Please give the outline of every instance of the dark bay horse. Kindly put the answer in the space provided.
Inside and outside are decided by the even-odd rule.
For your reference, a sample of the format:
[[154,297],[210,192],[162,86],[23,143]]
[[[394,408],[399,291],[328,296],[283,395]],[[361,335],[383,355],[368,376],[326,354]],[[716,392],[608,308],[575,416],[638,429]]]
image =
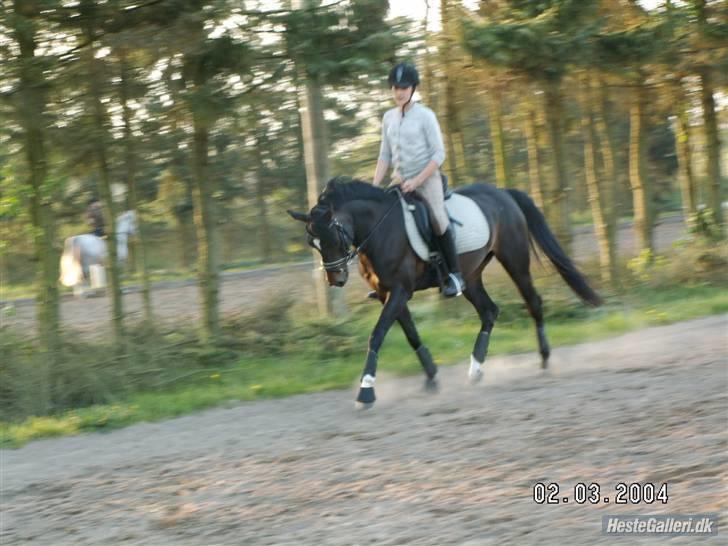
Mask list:
[[[358,254],[360,272],[384,304],[381,314],[370,336],[367,356],[357,400],[359,407],[370,407],[375,401],[374,386],[379,350],[387,332],[395,321],[399,322],[411,347],[416,353],[427,376],[426,387],[434,387],[437,368],[428,350],[420,339],[407,304],[414,292],[437,285],[430,264],[421,260],[411,248],[404,227],[403,211],[399,203],[399,192],[384,190],[365,182],[339,177],[330,181],[309,214],[288,211],[293,218],[306,224],[309,244],[319,250],[329,285],[343,287],[348,279],[348,264]],[[482,375],[481,368],[487,353],[490,335],[499,310],[484,288],[481,272],[495,255],[517,286],[535,322],[543,369],[547,366],[550,350],[545,334],[541,299],[534,287],[529,269],[531,236],[541,248],[565,281],[584,302],[596,306],[602,301],[559,245],[540,211],[525,193],[513,189],[503,190],[487,184],[474,184],[454,191],[475,201],[486,217],[491,230],[489,241],[482,248],[459,255],[461,270],[466,283],[464,295],[475,308],[481,320],[481,328],[474,345],[469,374],[471,381],[478,381]]]

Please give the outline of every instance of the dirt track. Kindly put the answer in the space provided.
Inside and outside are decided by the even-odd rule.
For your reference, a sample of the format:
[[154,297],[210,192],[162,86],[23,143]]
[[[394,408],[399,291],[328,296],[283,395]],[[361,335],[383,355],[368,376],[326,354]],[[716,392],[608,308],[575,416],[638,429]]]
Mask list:
[[[550,373],[541,374],[535,354],[489,359],[483,385],[465,385],[466,363],[441,369],[441,392],[432,396],[421,391],[421,378],[395,379],[386,375],[387,361],[381,361],[376,409],[360,414],[353,409],[353,392],[339,391],[245,404],[155,424],[142,424],[112,433],[39,441],[15,451],[2,451],[3,517],[0,544],[82,544],[199,545],[300,544],[323,545],[374,544],[427,545],[664,543],[664,536],[638,540],[601,535],[602,514],[720,513],[718,537],[670,539],[670,544],[725,544],[728,519],[728,315],[630,333],[617,338],[554,350]],[[613,497],[617,482],[668,482],[668,505],[536,505],[532,499],[532,486],[538,481],[561,483],[561,492],[573,497],[572,488],[578,481],[601,483],[603,495]]]

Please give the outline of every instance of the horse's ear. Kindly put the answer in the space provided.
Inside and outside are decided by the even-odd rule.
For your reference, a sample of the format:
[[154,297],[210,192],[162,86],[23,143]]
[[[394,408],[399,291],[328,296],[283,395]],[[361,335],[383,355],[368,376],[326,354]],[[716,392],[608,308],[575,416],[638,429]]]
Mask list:
[[288,214],[294,219],[305,223],[309,223],[310,221],[310,215],[290,210],[287,210]]

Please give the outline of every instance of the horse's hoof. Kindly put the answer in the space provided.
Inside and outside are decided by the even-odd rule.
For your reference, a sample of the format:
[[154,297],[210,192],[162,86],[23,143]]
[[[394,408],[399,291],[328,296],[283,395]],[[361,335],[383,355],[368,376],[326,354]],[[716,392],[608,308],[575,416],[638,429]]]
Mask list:
[[548,362],[549,364],[548,358],[543,358],[541,364],[541,368],[542,370],[546,370],[548,367]]
[[435,377],[431,378],[427,378],[424,383],[424,390],[429,393],[435,393],[439,392],[439,381]]
[[370,409],[374,406],[374,402],[366,402],[368,403],[356,401],[358,402],[355,402],[355,406],[356,410],[361,411],[369,410]]
[[481,382],[483,376],[483,372],[480,370],[475,371],[477,372],[471,373],[469,375],[469,381],[472,386]]

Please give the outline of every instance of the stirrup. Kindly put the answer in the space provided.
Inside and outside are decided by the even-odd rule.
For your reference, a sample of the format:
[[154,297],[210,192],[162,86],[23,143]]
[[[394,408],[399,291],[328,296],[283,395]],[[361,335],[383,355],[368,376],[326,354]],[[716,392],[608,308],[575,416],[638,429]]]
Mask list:
[[[445,297],[455,297],[461,295],[464,287],[464,280],[462,280],[462,276],[457,274],[449,273],[448,280],[445,285],[442,292]],[[448,290],[452,287],[457,291],[454,293]]]

